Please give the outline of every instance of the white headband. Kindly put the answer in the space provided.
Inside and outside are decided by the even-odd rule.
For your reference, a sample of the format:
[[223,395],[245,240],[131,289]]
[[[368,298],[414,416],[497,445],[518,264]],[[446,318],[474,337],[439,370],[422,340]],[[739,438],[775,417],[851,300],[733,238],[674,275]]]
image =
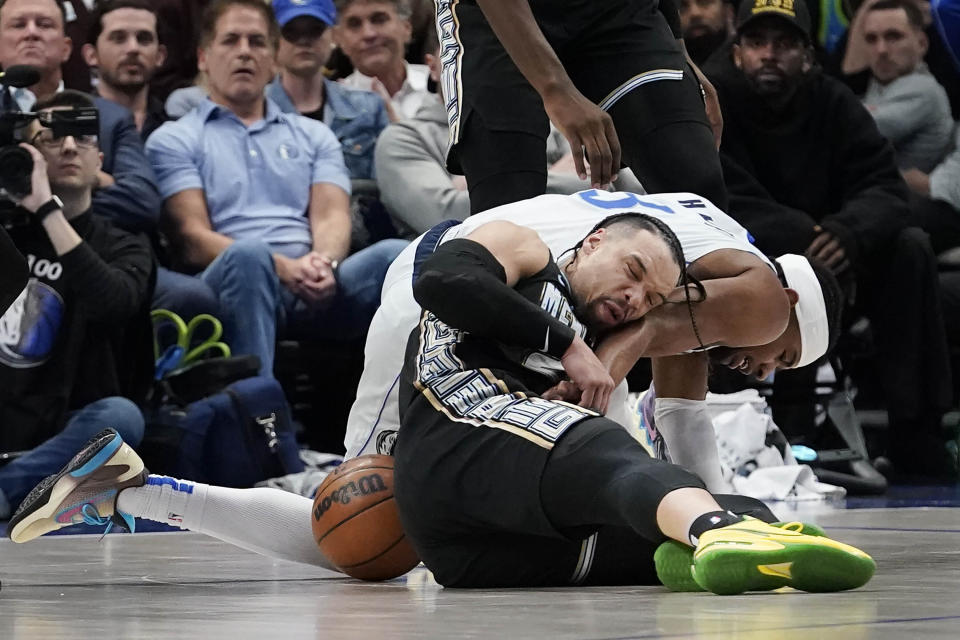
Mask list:
[[799,361],[794,368],[803,367],[817,360],[826,353],[829,342],[829,329],[824,298],[819,281],[808,260],[801,255],[788,254],[775,258],[783,269],[787,286],[797,292],[799,299],[794,308],[797,316],[801,338],[801,353]]

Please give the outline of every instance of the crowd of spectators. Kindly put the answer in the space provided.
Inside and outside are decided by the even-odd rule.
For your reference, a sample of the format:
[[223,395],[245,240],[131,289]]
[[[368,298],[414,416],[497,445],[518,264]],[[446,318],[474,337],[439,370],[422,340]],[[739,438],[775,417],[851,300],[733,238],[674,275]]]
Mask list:
[[[50,176],[32,176],[63,200],[63,210],[11,235],[30,261],[32,282],[3,318],[0,340],[0,451],[33,450],[0,470],[0,520],[25,488],[62,465],[61,457],[106,417],[135,445],[144,427],[134,403],[141,401],[145,378],[121,370],[149,362],[149,309],[168,308],[186,317],[209,312],[222,320],[234,353],[259,356],[262,375],[272,375],[277,338],[352,340],[363,335],[377,305],[386,269],[408,240],[446,219],[464,219],[472,211],[465,179],[447,170],[448,125],[441,85],[441,50],[429,0],[0,0],[0,66],[33,65],[41,75],[33,86],[2,91],[3,111],[97,108],[100,135],[58,138],[36,121],[25,130],[34,157]],[[807,4],[802,0],[677,0],[686,49],[716,88],[725,123],[719,153],[732,216],[745,226],[767,254],[805,253],[823,260],[845,285],[849,319],[867,317],[879,354],[877,370],[890,419],[890,451],[902,471],[949,473],[940,421],[954,402],[949,346],[960,342],[960,273],[943,267],[960,243],[960,138],[954,122],[960,108],[960,6],[956,0],[886,0]],[[577,176],[565,138],[554,129],[548,140],[548,192],[571,193],[590,186]],[[357,232],[370,223],[369,203],[356,207],[359,190],[372,194],[391,231]]]

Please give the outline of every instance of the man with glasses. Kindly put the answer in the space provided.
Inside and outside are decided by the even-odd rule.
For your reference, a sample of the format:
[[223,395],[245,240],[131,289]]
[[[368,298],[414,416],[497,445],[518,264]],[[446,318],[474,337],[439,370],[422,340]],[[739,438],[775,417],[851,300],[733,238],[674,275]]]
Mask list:
[[[155,228],[160,208],[160,201],[154,175],[144,155],[142,145],[131,115],[127,110],[107,100],[94,98],[100,117],[100,149],[103,154],[103,165],[98,174],[98,182],[94,197],[99,214],[110,217],[115,225],[134,232],[151,231]],[[53,0],[0,0],[0,65],[4,68],[24,64],[36,67],[41,73],[40,82],[28,88],[11,89],[8,96],[3,97],[3,109],[13,110],[12,100],[20,111],[33,110],[37,101],[44,102],[64,88],[62,66],[72,50],[73,43],[64,30],[68,15],[64,7]]]
[[[18,250],[26,257],[30,273],[28,284],[0,321],[0,451],[28,451],[0,470],[0,521],[9,518],[11,505],[15,506],[39,480],[61,467],[104,424],[114,425],[138,444],[143,435],[144,421],[134,402],[145,391],[150,379],[150,356],[148,304],[155,274],[153,259],[147,238],[117,229],[96,213],[92,196],[102,161],[97,134],[58,136],[44,124],[35,120],[24,130],[25,148],[33,159],[32,192],[19,202],[23,215],[7,220],[9,233]],[[93,108],[93,101],[84,94],[67,90],[37,105],[37,112],[70,111]]]
[[324,77],[323,70],[333,46],[333,26],[336,21],[336,11],[332,0],[273,0],[273,6],[281,31],[277,54],[278,75],[265,92],[284,112],[297,113],[322,122],[330,127],[341,143],[346,166],[352,179],[374,179],[373,153],[377,138],[389,121],[383,100],[373,92],[349,89]]

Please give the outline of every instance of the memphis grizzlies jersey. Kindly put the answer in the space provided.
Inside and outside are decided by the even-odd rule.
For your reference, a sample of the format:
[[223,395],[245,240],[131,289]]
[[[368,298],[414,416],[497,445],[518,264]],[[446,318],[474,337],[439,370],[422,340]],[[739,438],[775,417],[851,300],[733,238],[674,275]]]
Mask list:
[[[405,383],[400,386],[400,407],[409,406],[415,392],[420,392],[433,407],[454,421],[505,429],[548,449],[568,427],[597,414],[577,406],[542,400],[539,396],[563,377],[564,371],[560,361],[544,351],[505,344],[493,338],[477,336],[446,324],[426,309],[410,337],[402,377]],[[587,330],[574,314],[569,283],[552,260],[546,267],[536,274],[518,282],[514,289],[522,296],[571,329],[582,338],[587,338]]]
[[465,236],[486,222],[506,220],[535,230],[557,259],[576,245],[605,217],[628,211],[646,214],[664,221],[678,237],[688,264],[711,252],[723,249],[744,251],[755,255],[773,268],[762,252],[754,246],[747,230],[705,198],[688,193],[641,195],[625,192],[609,192],[592,189],[569,195],[546,195],[498,207],[473,216],[446,232],[442,241]]

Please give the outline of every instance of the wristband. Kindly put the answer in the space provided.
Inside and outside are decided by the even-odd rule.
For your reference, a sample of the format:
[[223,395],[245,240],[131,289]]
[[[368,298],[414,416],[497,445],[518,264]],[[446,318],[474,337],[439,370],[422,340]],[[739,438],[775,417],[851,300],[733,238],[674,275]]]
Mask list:
[[63,202],[55,195],[46,202],[38,207],[34,214],[37,220],[42,221],[48,216],[54,212],[63,210]]

